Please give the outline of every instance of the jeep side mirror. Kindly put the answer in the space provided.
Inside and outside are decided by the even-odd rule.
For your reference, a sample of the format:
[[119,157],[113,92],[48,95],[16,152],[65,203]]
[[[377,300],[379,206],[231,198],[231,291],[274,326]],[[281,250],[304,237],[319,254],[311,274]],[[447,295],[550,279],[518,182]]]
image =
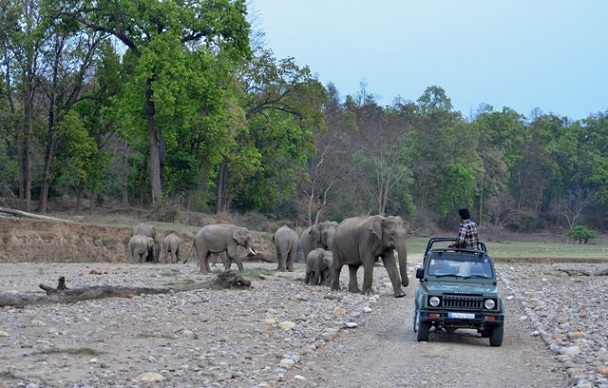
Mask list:
[[424,276],[424,268],[420,268],[420,267],[416,269],[416,278],[418,279],[422,279]]

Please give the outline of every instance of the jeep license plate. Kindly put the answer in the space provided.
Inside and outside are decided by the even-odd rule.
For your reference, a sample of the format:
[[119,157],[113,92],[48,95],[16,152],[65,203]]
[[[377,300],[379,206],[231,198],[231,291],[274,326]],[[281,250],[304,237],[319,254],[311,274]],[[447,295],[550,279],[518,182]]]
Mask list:
[[474,313],[470,313],[452,312],[448,312],[448,318],[461,319],[475,319],[475,315]]

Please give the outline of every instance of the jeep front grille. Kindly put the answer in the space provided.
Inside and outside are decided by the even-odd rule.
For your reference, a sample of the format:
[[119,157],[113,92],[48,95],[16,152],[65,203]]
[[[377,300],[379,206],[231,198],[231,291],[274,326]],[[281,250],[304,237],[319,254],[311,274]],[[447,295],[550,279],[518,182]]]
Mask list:
[[483,298],[474,296],[448,296],[443,296],[443,307],[448,308],[476,309],[483,309]]

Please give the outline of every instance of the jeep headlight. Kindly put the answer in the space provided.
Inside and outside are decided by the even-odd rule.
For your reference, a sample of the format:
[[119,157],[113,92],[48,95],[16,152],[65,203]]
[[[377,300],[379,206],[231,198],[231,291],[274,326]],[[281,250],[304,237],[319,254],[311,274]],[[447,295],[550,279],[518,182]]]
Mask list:
[[484,304],[485,309],[491,310],[495,308],[496,307],[496,303],[494,299],[485,299]]
[[435,307],[437,307],[440,303],[440,298],[436,296],[432,296],[429,298],[429,302],[430,306]]

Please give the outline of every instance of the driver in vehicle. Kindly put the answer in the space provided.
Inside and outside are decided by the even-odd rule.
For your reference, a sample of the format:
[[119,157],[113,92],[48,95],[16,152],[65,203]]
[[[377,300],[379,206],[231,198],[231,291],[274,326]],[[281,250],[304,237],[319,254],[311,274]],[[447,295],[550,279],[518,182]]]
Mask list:
[[436,258],[437,259],[432,259],[429,269],[429,274],[432,275],[438,275],[442,274],[444,275],[453,272],[452,267],[450,264],[449,260],[440,259]]

